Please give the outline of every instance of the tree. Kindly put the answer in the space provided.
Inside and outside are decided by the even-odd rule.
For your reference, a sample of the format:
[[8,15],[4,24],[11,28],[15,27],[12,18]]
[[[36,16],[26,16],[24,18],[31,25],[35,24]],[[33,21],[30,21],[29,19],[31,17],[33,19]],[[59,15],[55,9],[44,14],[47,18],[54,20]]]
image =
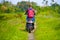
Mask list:
[[45,6],[49,5],[48,4],[48,0],[43,0],[43,2],[42,2],[44,5]]
[[7,1],[5,1],[4,0],[3,5],[8,6],[12,6],[12,3]]
[[46,1],[46,7],[48,5],[48,1]]
[[17,5],[18,8],[22,10],[19,11],[24,11],[28,9],[29,4],[32,4],[33,8],[34,7],[38,5],[34,2],[28,3],[30,2],[23,1],[22,2],[18,2]]

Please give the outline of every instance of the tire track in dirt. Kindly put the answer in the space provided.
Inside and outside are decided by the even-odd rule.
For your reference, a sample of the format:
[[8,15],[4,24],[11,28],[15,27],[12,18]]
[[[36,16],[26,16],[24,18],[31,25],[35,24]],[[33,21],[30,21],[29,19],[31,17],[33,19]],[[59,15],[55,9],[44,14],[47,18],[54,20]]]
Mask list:
[[36,22],[34,28],[35,28],[32,32],[28,34],[28,40],[34,40],[34,32],[36,29]]

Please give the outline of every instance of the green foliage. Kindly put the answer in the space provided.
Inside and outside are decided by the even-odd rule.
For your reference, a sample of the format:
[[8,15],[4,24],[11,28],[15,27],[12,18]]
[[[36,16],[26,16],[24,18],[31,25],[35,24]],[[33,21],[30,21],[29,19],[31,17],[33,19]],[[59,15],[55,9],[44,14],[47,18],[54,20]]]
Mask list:
[[[51,15],[50,14],[50,18],[48,15],[46,16],[40,14],[39,16],[39,13],[36,17],[36,23],[37,27],[35,33],[34,32],[35,38],[35,40],[60,40],[59,36],[60,38],[60,18],[57,18]],[[52,16],[52,17],[51,18],[51,16]]]
[[24,1],[23,1],[22,2],[18,2],[17,5],[17,7],[23,11],[27,10],[29,6],[29,4],[32,4],[34,8],[35,7],[38,5],[34,2],[30,2],[32,3]]
[[[32,7],[36,9],[36,7],[38,7],[37,10],[39,9],[39,8],[36,3],[34,2],[30,2],[32,3],[24,1],[20,2],[17,3],[17,5],[13,5],[11,2],[5,1],[1,4],[0,3],[1,11],[0,9],[1,13],[7,13],[16,12],[14,13],[19,12],[23,12],[27,10],[29,6],[29,4],[32,4],[34,6]],[[1,7],[1,5],[2,5],[2,6]],[[4,9],[3,10],[3,8],[4,8]]]
[[[0,3],[0,40],[27,40],[28,36],[25,34],[29,34],[23,29],[25,29],[26,17],[24,16],[24,12],[28,7],[30,3],[25,1],[19,2],[18,1],[17,5],[14,5],[7,1],[5,3],[4,1],[1,5]],[[44,7],[36,6],[38,5],[34,2],[31,2],[31,3],[33,7],[37,12],[36,15],[37,13],[36,18],[37,25],[36,23],[37,27],[37,28],[34,34],[36,35],[34,35],[36,40],[60,40],[60,5],[56,4],[52,4],[51,6]],[[45,1],[46,0],[44,0],[44,1]]]
[[53,3],[51,7],[52,11],[59,13],[57,14],[60,14],[60,10],[58,9],[60,9],[60,5],[56,3],[54,5]]
[[24,14],[16,14],[11,13],[7,14],[0,14],[0,40],[27,40],[28,39],[28,35],[25,34],[29,34],[25,31],[25,23],[26,19],[25,21],[25,16],[22,15]]

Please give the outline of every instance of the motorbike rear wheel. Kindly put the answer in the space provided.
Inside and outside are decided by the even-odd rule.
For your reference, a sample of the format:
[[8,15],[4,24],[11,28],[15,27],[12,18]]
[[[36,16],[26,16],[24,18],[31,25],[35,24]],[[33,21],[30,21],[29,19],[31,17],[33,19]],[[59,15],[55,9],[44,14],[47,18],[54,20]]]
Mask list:
[[29,26],[28,28],[28,32],[31,33],[32,29],[32,26]]

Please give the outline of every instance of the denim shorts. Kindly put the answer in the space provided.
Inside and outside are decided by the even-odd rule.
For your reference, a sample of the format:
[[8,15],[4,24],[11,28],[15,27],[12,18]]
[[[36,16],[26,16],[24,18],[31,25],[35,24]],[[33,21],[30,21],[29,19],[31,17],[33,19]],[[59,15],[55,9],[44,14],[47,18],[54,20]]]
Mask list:
[[[35,17],[34,17],[32,18],[31,18],[34,23],[35,21]],[[26,18],[28,22],[29,20],[31,19],[27,17],[28,18]]]

